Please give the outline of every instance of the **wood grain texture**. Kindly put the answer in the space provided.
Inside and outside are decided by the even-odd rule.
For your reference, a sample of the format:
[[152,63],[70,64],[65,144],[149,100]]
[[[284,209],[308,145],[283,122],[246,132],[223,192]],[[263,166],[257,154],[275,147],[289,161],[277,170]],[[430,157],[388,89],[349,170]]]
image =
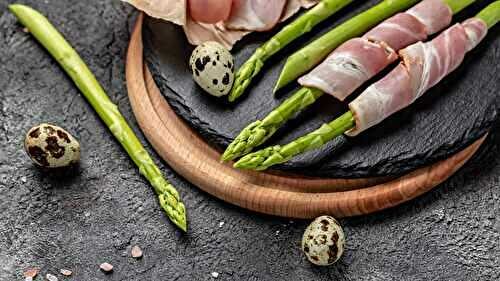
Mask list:
[[190,128],[175,114],[162,96],[143,61],[142,26],[144,15],[140,14],[132,35],[127,56],[127,65],[126,72],[128,92],[133,111],[142,130],[157,152],[171,167],[188,180],[203,190],[223,200],[250,210],[273,215],[298,218],[312,218],[322,214],[330,214],[337,217],[342,217],[366,214],[392,207],[412,199],[428,191],[448,178],[461,167],[477,150],[483,142],[485,136],[467,148],[448,159],[418,170],[396,179],[383,178],[361,179],[331,179],[309,178],[234,170],[229,164],[222,164],[218,161],[220,154],[208,145],[199,135]]

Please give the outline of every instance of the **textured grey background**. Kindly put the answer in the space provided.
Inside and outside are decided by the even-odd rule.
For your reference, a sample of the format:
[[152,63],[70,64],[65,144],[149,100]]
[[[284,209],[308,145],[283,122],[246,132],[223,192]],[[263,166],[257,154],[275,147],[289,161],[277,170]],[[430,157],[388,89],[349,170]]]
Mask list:
[[[219,272],[219,280],[500,280],[500,222],[497,217],[500,213],[500,137],[490,138],[488,147],[450,180],[433,191],[407,204],[373,215],[341,220],[347,235],[347,251],[337,265],[327,268],[314,268],[303,258],[298,245],[307,222],[282,219],[251,213],[215,199],[186,182],[155,157],[165,175],[179,188],[188,207],[190,226],[189,235],[183,235],[176,230],[159,209],[152,192],[117,142],[110,135],[88,104],[54,62],[17,24],[13,16],[6,12],[6,5],[14,1],[0,0],[0,280],[22,280],[22,271],[30,266],[39,267],[43,275],[67,268],[75,273],[69,280],[212,280],[211,272]],[[139,132],[128,102],[124,78],[124,60],[130,28],[134,14],[130,8],[118,1],[86,0],[23,0],[45,13],[76,47],[135,130]],[[64,127],[80,139],[83,150],[81,170],[76,176],[63,178],[51,177],[33,167],[22,148],[23,135],[31,126],[41,122],[52,122]],[[138,261],[129,257],[130,247],[138,244],[144,251],[144,258]],[[115,266],[114,274],[104,275],[97,266],[106,260]]]

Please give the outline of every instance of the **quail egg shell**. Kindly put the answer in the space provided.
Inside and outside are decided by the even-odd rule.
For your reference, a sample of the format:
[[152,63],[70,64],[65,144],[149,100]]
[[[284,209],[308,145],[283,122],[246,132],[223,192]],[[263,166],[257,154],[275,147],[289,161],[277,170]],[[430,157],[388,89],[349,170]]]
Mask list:
[[191,55],[189,64],[193,74],[193,77],[196,83],[207,92],[213,96],[220,97],[228,94],[231,90],[234,78],[234,59],[230,52],[220,44],[216,42],[209,41],[198,46]]
[[304,233],[302,241],[302,249],[308,260],[316,265],[325,266],[335,263],[342,255],[344,250],[345,238],[344,233],[339,223],[332,216],[322,216],[315,219],[307,228]]
[[57,126],[49,124],[41,124],[30,129],[26,135],[24,144],[26,152],[35,164],[41,167],[50,168],[58,168],[65,167],[78,162],[80,158],[80,144],[74,137],[65,130]]

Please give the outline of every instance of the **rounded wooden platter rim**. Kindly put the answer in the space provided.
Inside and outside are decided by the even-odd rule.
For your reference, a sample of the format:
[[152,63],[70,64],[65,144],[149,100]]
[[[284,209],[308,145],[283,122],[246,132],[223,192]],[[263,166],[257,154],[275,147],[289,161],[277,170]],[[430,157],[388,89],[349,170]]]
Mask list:
[[130,41],[127,57],[126,75],[128,92],[133,111],[138,123],[146,137],[161,157],[175,170],[186,179],[206,192],[225,201],[253,211],[279,216],[299,218],[313,218],[322,214],[328,214],[338,217],[352,216],[371,213],[395,206],[412,199],[430,190],[450,177],[470,159],[485,140],[486,135],[462,151],[447,159],[426,167],[419,169],[397,179],[383,178],[359,179],[334,179],[310,178],[268,173],[260,173],[233,169],[230,164],[223,164],[219,162],[220,153],[210,146],[175,114],[160,92],[143,60],[142,24],[144,16],[141,12],[136,22]]

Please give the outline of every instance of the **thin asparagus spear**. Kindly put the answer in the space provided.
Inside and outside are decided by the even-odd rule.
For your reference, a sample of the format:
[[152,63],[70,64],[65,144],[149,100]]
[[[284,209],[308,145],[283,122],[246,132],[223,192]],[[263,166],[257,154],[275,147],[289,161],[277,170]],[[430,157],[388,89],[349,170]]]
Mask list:
[[236,74],[234,84],[231,92],[229,96],[229,101],[233,101],[242,95],[253,79],[260,71],[264,65],[265,61],[282,49],[291,42],[306,33],[312,30],[312,28],[332,15],[353,1],[354,0],[322,0],[321,2],[294,21],[283,28],[283,29],[257,49],[254,53],[240,68]]
[[22,24],[28,28],[30,32],[49,52],[55,58],[81,91],[113,134],[125,149],[134,162],[139,168],[140,173],[150,182],[158,196],[160,204],[172,222],[185,232],[187,228],[185,206],[180,200],[179,194],[173,186],[162,176],[160,171],[144,148],[119,111],[116,105],[112,103],[94,76],[77,53],[64,38],[43,15],[31,8],[20,4],[14,4],[9,6],[10,11],[15,15]]
[[476,17],[481,19],[487,23],[488,29],[492,28],[494,26],[499,22],[500,22],[500,1],[497,1],[492,3],[487,7],[480,12]]
[[297,155],[320,147],[329,141],[342,134],[355,126],[355,121],[352,113],[350,111],[330,123],[324,124],[318,129],[304,136],[299,138],[284,146],[277,145],[263,149],[245,156],[235,163],[234,167],[242,169],[264,170],[273,165],[286,162]]
[[[252,123],[244,129],[228,147],[220,159],[223,161],[233,160],[252,151],[253,148],[262,144],[267,140],[287,121],[292,118],[298,113],[306,109],[324,94],[319,90],[307,87],[303,87],[286,100],[266,117],[262,121],[258,120]],[[477,0],[447,0],[445,1],[450,7],[455,15],[459,12]]]
[[[402,10],[414,5],[418,1],[398,0],[385,0],[385,1],[361,14],[353,18],[322,36],[293,54],[287,59],[274,90],[275,92],[311,69],[323,60],[332,51],[349,38],[360,35],[378,23],[392,15]],[[466,7],[476,0],[444,0],[455,13]]]
[[[295,156],[308,151],[316,149],[320,147],[329,141],[355,127],[355,122],[352,111],[349,111],[333,121],[322,126],[318,129],[283,146],[278,145],[266,148],[256,152],[247,155],[240,159],[234,166],[243,169],[264,170],[274,165],[286,162]],[[476,17],[483,20],[487,23],[488,28],[492,27],[500,21],[500,1],[496,1],[481,11]]]
[[262,120],[258,120],[247,126],[227,148],[221,158],[222,161],[226,161],[235,159],[252,151],[253,148],[259,146],[272,136],[284,123],[298,112],[302,111],[317,100],[317,99],[324,94],[320,90],[311,88],[302,88],[289,98]]

